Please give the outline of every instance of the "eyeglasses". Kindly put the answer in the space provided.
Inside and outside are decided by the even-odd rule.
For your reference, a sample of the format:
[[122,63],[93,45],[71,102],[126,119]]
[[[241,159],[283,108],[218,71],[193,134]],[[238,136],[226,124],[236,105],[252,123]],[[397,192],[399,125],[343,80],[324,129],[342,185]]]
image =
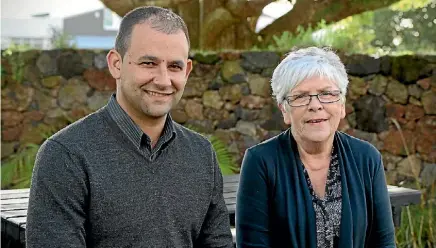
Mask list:
[[339,101],[341,97],[341,91],[339,90],[336,90],[332,91],[326,91],[316,94],[303,94],[288,96],[284,99],[288,104],[289,106],[293,107],[297,107],[309,105],[312,99],[312,97],[316,96],[321,103],[331,103]]

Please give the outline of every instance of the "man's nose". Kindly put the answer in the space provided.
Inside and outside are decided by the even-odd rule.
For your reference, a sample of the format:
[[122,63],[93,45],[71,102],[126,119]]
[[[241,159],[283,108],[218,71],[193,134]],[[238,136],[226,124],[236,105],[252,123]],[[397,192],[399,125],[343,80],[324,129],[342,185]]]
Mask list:
[[160,65],[155,75],[154,82],[155,83],[159,85],[166,86],[171,86],[171,81],[167,66],[166,68],[166,65]]

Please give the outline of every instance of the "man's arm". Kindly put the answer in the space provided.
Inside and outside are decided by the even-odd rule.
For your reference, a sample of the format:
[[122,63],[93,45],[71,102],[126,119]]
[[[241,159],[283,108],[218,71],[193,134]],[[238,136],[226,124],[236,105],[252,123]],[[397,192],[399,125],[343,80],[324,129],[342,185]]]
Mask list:
[[88,193],[87,180],[86,174],[82,168],[78,157],[69,153],[67,149],[58,142],[52,140],[48,140],[41,146],[36,158],[32,177],[27,218],[26,235],[26,248],[43,247],[86,247],[85,227],[87,198]]
[[195,246],[198,247],[212,247],[229,248],[233,247],[232,236],[230,229],[230,224],[228,211],[224,200],[223,193],[223,181],[222,174],[217,161],[216,154],[212,149],[213,156],[214,178],[214,185],[212,197],[207,214],[202,226],[200,234]]

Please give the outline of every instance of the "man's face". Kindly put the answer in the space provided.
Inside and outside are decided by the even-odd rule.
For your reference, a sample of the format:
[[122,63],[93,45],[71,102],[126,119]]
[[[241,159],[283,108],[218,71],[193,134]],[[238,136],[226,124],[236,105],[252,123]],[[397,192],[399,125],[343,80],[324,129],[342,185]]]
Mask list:
[[129,114],[141,119],[145,117],[154,119],[165,117],[176,104],[180,101],[190,72],[192,68],[192,61],[188,59],[188,55],[189,49],[187,40],[182,30],[172,34],[168,34],[152,29],[146,21],[145,23],[134,25],[130,39],[130,44],[120,65],[119,76],[117,83],[117,99],[119,103]]

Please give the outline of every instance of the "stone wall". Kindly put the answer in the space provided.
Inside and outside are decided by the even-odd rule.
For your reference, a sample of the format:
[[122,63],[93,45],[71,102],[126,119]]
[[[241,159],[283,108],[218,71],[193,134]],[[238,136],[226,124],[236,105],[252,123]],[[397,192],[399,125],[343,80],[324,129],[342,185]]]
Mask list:
[[[347,117],[340,125],[340,130],[373,143],[383,154],[389,183],[395,183],[409,176],[430,175],[430,171],[436,171],[436,57],[422,57],[410,56],[373,58],[361,55],[341,56],[349,72],[350,83],[347,98]],[[28,143],[40,143],[44,138],[44,134],[52,132],[103,106],[115,88],[115,82],[108,72],[105,57],[107,52],[97,52],[81,50],[57,50],[53,51],[29,51],[12,57],[2,58],[2,104],[1,109],[2,147],[2,161]],[[273,70],[280,60],[280,54],[269,52],[229,52],[217,54],[193,54],[194,68],[187,85],[181,103],[171,112],[174,120],[203,132],[212,133],[227,143],[230,150],[239,165],[246,148],[275,135],[287,128],[283,123],[282,116],[271,97],[269,81]],[[401,132],[397,129],[396,124],[401,128]],[[407,146],[403,145],[403,136]]]

